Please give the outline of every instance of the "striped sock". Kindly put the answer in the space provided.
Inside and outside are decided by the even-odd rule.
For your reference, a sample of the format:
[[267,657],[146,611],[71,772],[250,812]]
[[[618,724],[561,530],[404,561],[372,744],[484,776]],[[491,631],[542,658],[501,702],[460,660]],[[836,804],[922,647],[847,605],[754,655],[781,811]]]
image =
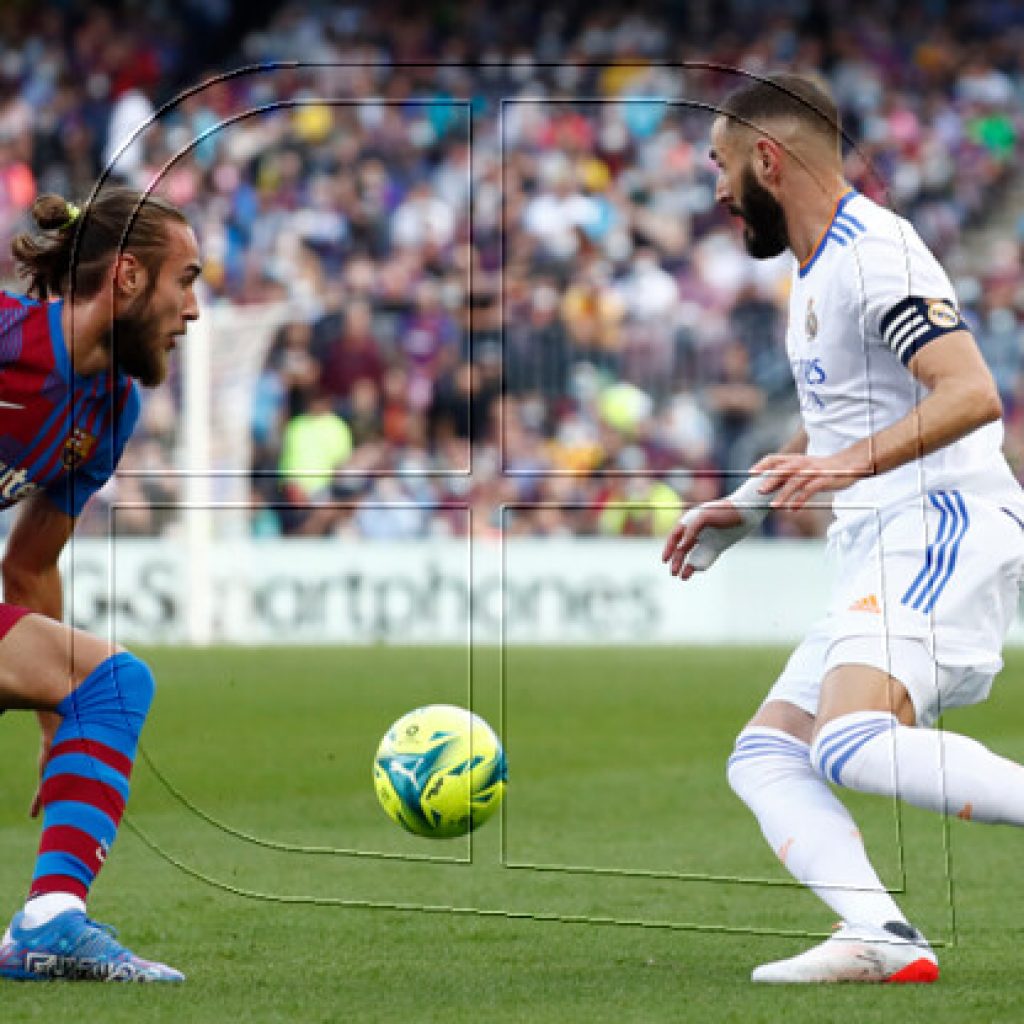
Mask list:
[[153,698],[154,680],[148,668],[131,653],[119,653],[101,663],[57,708],[64,719],[55,736],[42,781],[43,829],[29,899],[47,893],[67,893],[85,900],[92,881],[100,869],[115,838],[129,793],[129,781],[141,729]]
[[955,733],[900,725],[895,717],[885,712],[861,712],[844,715],[826,724],[818,734],[810,754],[819,773],[837,784],[863,792],[896,797],[920,808],[988,823],[1002,823],[1024,826],[1024,766],[995,754],[975,740]]
[[766,840],[790,873],[810,889],[845,921],[879,926],[891,921],[906,921],[902,913],[873,869],[853,818],[810,763],[808,745],[784,731],[766,727],[748,726],[740,734],[728,765],[729,784],[756,816]]

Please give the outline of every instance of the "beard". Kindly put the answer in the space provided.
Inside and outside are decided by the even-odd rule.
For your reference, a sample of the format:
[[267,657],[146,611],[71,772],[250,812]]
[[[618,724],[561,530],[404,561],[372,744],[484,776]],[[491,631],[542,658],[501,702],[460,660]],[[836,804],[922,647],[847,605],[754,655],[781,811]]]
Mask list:
[[114,364],[118,370],[135,379],[144,387],[152,388],[163,382],[167,373],[166,359],[158,331],[158,318],[149,311],[148,302],[143,302],[138,312],[127,312],[115,318],[107,343],[113,357]]
[[778,256],[789,247],[788,233],[783,209],[776,199],[758,183],[752,169],[748,166],[744,169],[742,179],[742,204],[732,208],[732,212],[739,214],[745,222],[743,236],[745,246],[750,256],[756,259],[768,259]]

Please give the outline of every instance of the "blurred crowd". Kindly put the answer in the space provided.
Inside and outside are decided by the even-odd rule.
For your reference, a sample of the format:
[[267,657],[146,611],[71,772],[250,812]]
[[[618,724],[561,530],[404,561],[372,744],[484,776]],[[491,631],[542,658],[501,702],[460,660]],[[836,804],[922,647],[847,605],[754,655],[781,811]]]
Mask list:
[[[5,5],[0,11],[0,277],[11,282],[7,243],[40,190],[85,198],[102,169],[141,188],[154,186],[182,206],[196,226],[204,253],[206,304],[287,304],[253,388],[249,462],[254,533],[400,538],[475,532],[647,534],[665,532],[683,503],[716,496],[761,455],[786,442],[796,424],[783,336],[790,263],[750,261],[727,214],[716,208],[707,140],[714,104],[748,74],[784,69],[822,74],[844,113],[847,176],[859,190],[908,216],[948,269],[1004,397],[1011,460],[1024,469],[1022,362],[1024,214],[1005,215],[1018,188],[1024,118],[1024,8],[1015,0],[950,3],[794,3],[592,4],[285,4],[223,54],[191,45],[235,15],[233,2],[96,5],[71,2],[51,6]],[[182,443],[172,387],[149,397],[124,469],[89,515],[101,529],[103,502],[134,500],[121,532],[173,531]],[[821,513],[774,520],[771,530],[793,535],[820,531]]]

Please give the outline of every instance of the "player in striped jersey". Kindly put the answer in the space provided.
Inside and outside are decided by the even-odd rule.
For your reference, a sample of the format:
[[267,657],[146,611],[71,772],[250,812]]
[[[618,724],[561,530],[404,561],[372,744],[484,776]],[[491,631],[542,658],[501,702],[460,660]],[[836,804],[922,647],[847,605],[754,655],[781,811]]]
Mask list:
[[844,922],[831,939],[800,955],[756,968],[752,979],[759,982],[934,981],[939,973],[935,955],[923,936],[908,922],[871,867],[854,822],[827,783],[899,798],[918,806],[979,821],[1024,825],[1024,768],[963,736],[929,729],[942,711],[984,700],[1001,665],[1001,646],[1015,612],[1024,564],[1024,495],[1001,453],[1001,408],[995,385],[961,316],[948,278],[909,223],[853,191],[843,178],[838,111],[827,94],[806,78],[787,75],[748,84],[729,97],[712,127],[712,156],[720,168],[716,198],[742,219],[747,250],[756,258],[774,257],[789,249],[795,257],[786,344],[802,409],[803,427],[786,450],[758,461],[749,480],[728,498],[688,511],[667,539],[663,558],[683,580],[710,566],[721,552],[760,523],[769,506],[799,508],[818,495],[833,495],[828,548],[837,565],[835,596],[827,614],[794,653],[762,706],[739,736],[727,769],[731,785],[757,816],[764,835],[790,872],[828,904]]
[[39,231],[15,238],[12,252],[29,281],[27,295],[0,295],[0,505],[21,504],[2,561],[4,604],[0,604],[0,709],[36,709],[42,729],[41,781],[31,812],[43,814],[43,831],[28,899],[0,941],[0,977],[27,980],[63,978],[129,981],[181,981],[180,971],[136,957],[86,915],[86,897],[116,835],[127,797],[136,744],[154,693],[151,671],[129,652],[62,624],[62,585],[57,561],[87,500],[112,474],[140,413],[137,385],[156,386],[166,375],[168,354],[198,312],[193,286],[201,270],[195,236],[181,212],[162,199],[121,188],[107,188],[81,211],[58,196],[40,196],[32,210]]

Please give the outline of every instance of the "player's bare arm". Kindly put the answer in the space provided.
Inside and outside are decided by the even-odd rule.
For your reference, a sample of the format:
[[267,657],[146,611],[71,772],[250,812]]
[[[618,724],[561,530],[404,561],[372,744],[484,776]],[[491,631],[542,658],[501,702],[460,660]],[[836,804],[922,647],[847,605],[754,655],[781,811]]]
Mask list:
[[833,455],[820,457],[784,452],[765,457],[752,470],[771,477],[763,490],[774,494],[772,506],[799,509],[818,493],[839,491],[865,477],[882,474],[945,447],[981,427],[1000,418],[1002,409],[996,385],[970,332],[960,329],[921,349],[910,361],[909,370],[928,392],[911,413],[890,426]]
[[18,604],[55,619],[61,619],[63,611],[62,588],[58,560],[74,529],[75,519],[62,511],[40,491],[21,502],[16,521],[8,542],[2,565],[4,599],[7,603]]

